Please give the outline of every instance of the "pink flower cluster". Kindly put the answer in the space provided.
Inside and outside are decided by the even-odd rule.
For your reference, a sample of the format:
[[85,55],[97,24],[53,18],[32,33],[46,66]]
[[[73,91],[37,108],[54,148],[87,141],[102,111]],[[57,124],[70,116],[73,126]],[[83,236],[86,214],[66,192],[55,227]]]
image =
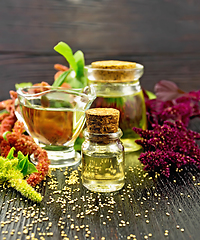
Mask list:
[[139,128],[133,128],[134,131],[140,135],[143,138],[135,141],[144,148],[144,153],[141,153],[139,159],[144,166],[144,170],[158,172],[168,177],[169,177],[172,170],[175,170],[187,165],[194,165],[200,169],[200,149],[195,141],[200,139],[200,134],[191,130],[187,129],[181,120],[172,121],[164,121],[163,125],[154,124],[152,125],[153,129],[151,130],[143,130]]

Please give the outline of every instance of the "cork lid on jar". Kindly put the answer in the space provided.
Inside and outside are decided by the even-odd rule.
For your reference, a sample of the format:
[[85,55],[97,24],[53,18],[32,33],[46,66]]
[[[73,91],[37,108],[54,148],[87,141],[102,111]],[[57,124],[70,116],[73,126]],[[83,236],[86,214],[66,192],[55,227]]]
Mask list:
[[91,64],[93,68],[110,69],[134,69],[136,67],[136,63],[134,62],[123,61],[113,60],[108,60],[106,61],[100,61],[92,62],[92,64]]
[[139,65],[134,62],[124,61],[112,60],[108,60],[106,61],[96,61],[91,63],[92,76],[95,80],[100,81],[118,81],[120,82],[125,81],[129,81],[138,80],[135,78],[138,74],[138,71],[142,72],[140,71],[143,69],[138,69],[137,66]]
[[118,131],[119,119],[120,114],[119,110],[111,108],[93,108],[86,111],[86,119],[87,131],[93,133],[103,134],[110,133],[114,133]]

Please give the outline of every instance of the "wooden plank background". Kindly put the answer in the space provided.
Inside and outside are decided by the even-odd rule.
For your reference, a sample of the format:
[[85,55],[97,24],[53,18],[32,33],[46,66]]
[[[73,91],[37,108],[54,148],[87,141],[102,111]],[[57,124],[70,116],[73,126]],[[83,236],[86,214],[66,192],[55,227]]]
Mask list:
[[56,72],[53,67],[55,63],[59,63],[66,64],[66,61],[52,49],[61,40],[69,44],[75,53],[79,48],[84,52],[87,65],[94,60],[114,59],[135,61],[144,65],[145,69],[144,75],[141,79],[141,85],[146,89],[153,91],[153,87],[155,83],[162,79],[171,80],[178,84],[185,91],[200,89],[200,1],[196,0],[116,0],[38,0],[32,1],[22,0],[0,0],[0,101],[9,97],[9,90],[14,89],[15,83],[30,81],[35,83],[42,81],[53,82],[53,76]]

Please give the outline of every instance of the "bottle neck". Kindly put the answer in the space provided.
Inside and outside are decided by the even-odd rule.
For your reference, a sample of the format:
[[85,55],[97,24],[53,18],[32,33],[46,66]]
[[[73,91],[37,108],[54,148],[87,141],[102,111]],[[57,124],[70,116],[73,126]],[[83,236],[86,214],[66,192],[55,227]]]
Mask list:
[[141,86],[139,81],[129,82],[115,82],[111,83],[107,81],[108,82],[100,82],[94,81],[88,83],[94,88],[98,98],[99,96],[108,97],[115,97],[131,95],[137,92],[140,92],[141,90]]
[[121,129],[118,128],[118,131],[114,133],[108,133],[104,134],[88,132],[86,128],[84,131],[84,133],[83,133],[85,138],[92,142],[94,142],[100,144],[106,144],[117,141],[119,139],[120,139],[123,134],[121,130]]

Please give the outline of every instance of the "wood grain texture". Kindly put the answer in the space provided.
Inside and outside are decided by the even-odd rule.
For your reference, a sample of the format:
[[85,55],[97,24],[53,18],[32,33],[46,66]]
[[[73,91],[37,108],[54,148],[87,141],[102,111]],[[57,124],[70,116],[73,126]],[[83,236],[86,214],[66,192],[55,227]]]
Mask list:
[[145,67],[145,73],[141,80],[141,84],[147,89],[153,91],[153,87],[155,83],[162,79],[172,80],[178,84],[184,90],[195,90],[200,88],[200,68],[198,67],[200,62],[200,1],[180,0],[175,2],[170,0],[151,1],[143,0],[103,0],[99,1],[91,0],[54,0],[32,1],[20,0],[16,1],[10,0],[0,1],[0,82],[5,88],[0,90],[0,99],[2,100],[9,97],[9,90],[14,88],[14,84],[17,82],[29,81],[36,82],[43,80],[51,82],[55,71],[52,66],[57,62],[65,64],[65,60],[52,49],[61,40],[67,42],[72,48],[74,52],[79,49],[83,51],[86,59],[86,63],[96,60],[113,59],[130,60],[142,63]]
[[7,1],[1,1],[0,6],[1,26],[0,24],[1,38],[1,42],[0,47],[1,51],[34,52],[48,52],[53,53],[52,46],[62,39],[67,42],[75,49],[80,48],[85,52],[89,51],[95,53],[102,52],[119,54],[130,53],[155,53],[169,52],[173,53],[188,52],[195,52],[200,50],[199,42],[200,38],[200,34],[199,13],[200,5],[199,1],[179,0],[175,2],[167,0],[156,1],[136,0],[106,0],[96,1],[92,0],[82,1],[74,1],[70,0],[64,1],[46,1],[28,1],[22,0],[16,1],[9,0]]
[[[135,61],[143,64],[145,68],[144,73],[141,79],[141,83],[142,87],[148,90],[153,91],[155,84],[159,81],[164,79],[173,81],[182,89],[185,91],[200,90],[200,72],[199,68],[200,64],[200,54],[185,54],[163,55],[159,56],[155,55],[147,56],[129,56],[131,55],[118,56],[98,55],[94,56],[89,54],[85,54],[87,64],[88,64],[95,60],[104,59],[115,59]],[[62,57],[58,56],[35,55],[35,56],[24,54],[5,54],[0,56],[0,71],[1,73],[0,82],[3,86],[0,90],[0,98],[1,100],[9,98],[9,91],[15,89],[15,84],[22,82],[30,82],[37,83],[43,81],[47,81],[50,85],[54,80],[54,75],[57,71],[53,68],[55,63],[59,63],[66,64],[66,61]]]
[[[174,174],[169,179],[159,176],[156,178],[152,178],[144,172],[138,158],[140,152],[134,153],[126,154],[126,175],[125,186],[121,190],[114,193],[95,193],[88,190],[82,185],[81,178],[81,174],[79,166],[70,167],[67,169],[58,169],[52,171],[52,176],[47,178],[37,189],[44,197],[42,203],[36,204],[26,199],[12,189],[0,186],[0,239],[13,240],[19,239],[26,240],[28,235],[39,239],[43,237],[50,240],[73,239],[78,239],[82,240],[91,239],[100,240],[104,239],[117,240],[133,239],[142,240],[146,239],[159,240],[171,239],[184,240],[195,240],[199,239],[200,229],[200,203],[199,199],[200,193],[200,172],[191,167]],[[191,129],[200,132],[200,120],[198,118],[191,120],[190,125]],[[69,184],[68,180],[72,174],[75,169],[78,174],[78,181],[73,184]]]
[[[84,53],[87,65],[95,60],[114,59],[135,61],[144,65],[145,71],[140,83],[144,88],[153,91],[154,84],[162,79],[171,80],[177,83],[179,87],[186,91],[200,89],[200,1],[196,0],[98,0],[36,0],[32,1],[22,0],[0,0],[0,101],[9,97],[9,90],[15,89],[15,83],[30,81],[34,83],[45,81],[52,83],[55,72],[53,65],[57,63],[66,64],[65,60],[54,51],[53,47],[61,40],[69,44],[74,52],[80,48]],[[54,180],[58,180],[58,188],[50,189],[51,178],[47,178],[47,184],[42,183],[39,190],[45,198],[41,204],[35,204],[25,199],[18,193],[12,189],[0,187],[0,240],[4,237],[8,240],[27,239],[27,235],[31,237],[60,240],[66,237],[70,239],[97,239],[122,240],[135,235],[138,240],[147,239],[160,239],[195,240],[199,238],[200,232],[200,204],[199,200],[200,192],[200,173],[191,169],[178,174],[173,180],[158,177],[154,181],[144,177],[144,173],[137,160],[137,155],[126,156],[127,171],[126,184],[122,190],[114,194],[98,194],[89,192],[81,184],[75,185],[70,185],[64,190],[66,177],[61,170],[53,172]],[[192,123],[190,127],[198,131],[200,125],[198,121]],[[128,166],[133,166],[133,171]]]

